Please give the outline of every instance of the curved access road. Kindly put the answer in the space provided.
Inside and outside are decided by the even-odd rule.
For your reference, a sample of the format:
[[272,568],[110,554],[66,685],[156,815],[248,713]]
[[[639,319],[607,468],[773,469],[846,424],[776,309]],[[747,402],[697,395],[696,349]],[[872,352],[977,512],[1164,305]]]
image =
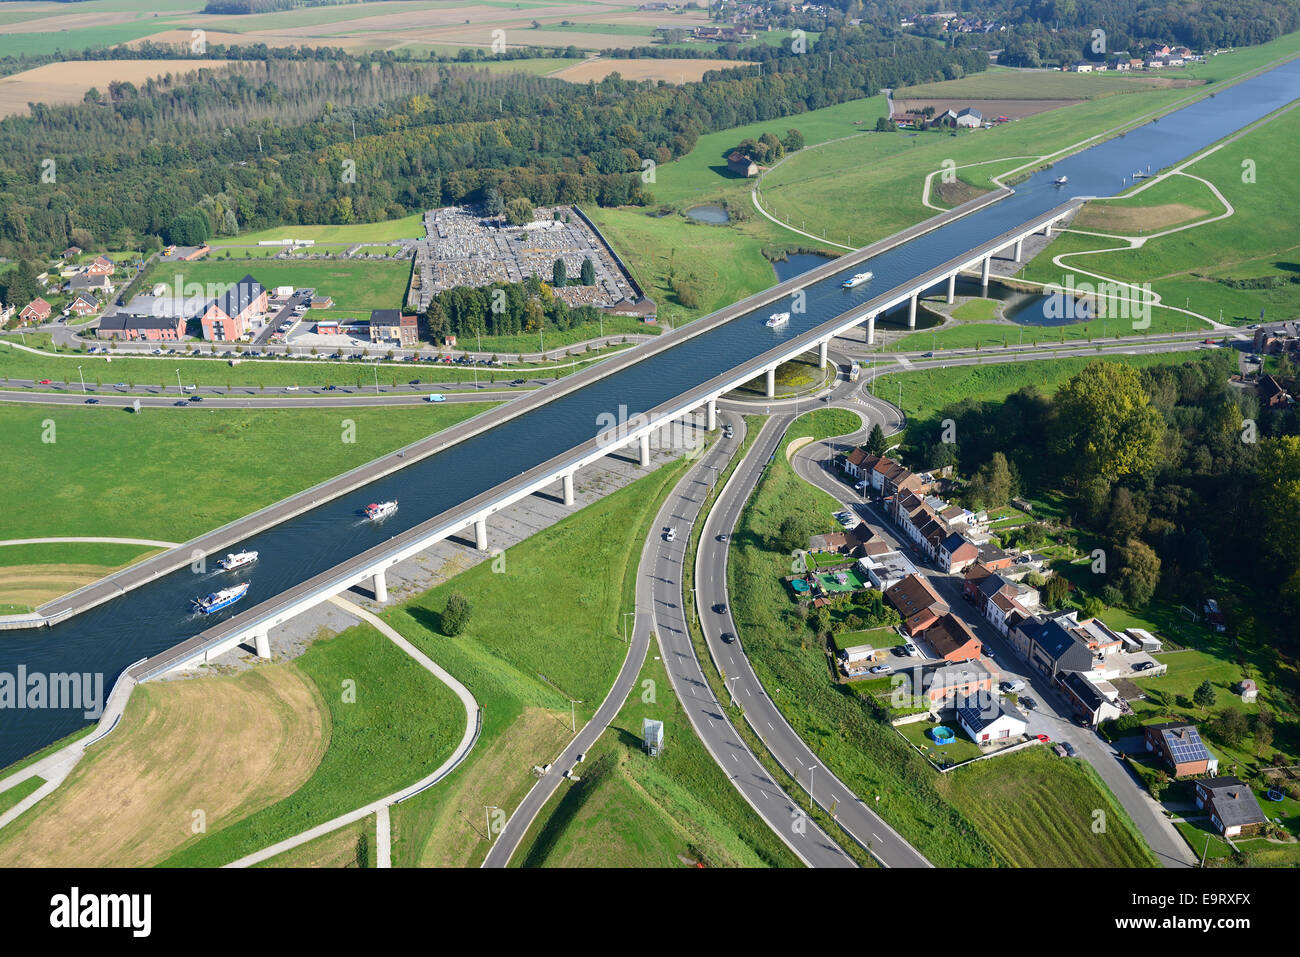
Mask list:
[[[476,743],[481,726],[480,711],[477,701],[465,686],[407,640],[380,618],[339,596],[335,596],[329,600],[352,616],[357,616],[377,630],[453,691],[461,701],[466,715],[466,727],[462,738],[453,752],[438,768],[418,781],[396,792],[226,865],[232,868],[248,867],[268,860],[286,851],[373,814],[385,816],[388,808],[438,783],[461,763]],[[388,852],[389,842],[381,839],[379,867],[389,867]]]
[[[740,446],[741,438],[714,442],[678,483],[661,508],[644,545],[637,573],[635,621],[625,662],[608,695],[593,717],[546,771],[507,820],[484,861],[484,867],[505,867],[565,776],[614,719],[638,677],[652,639],[656,637],[673,687],[694,729],[720,767],[752,807],[805,864],[812,866],[851,867],[855,865],[814,822],[810,822],[771,778],[725,717],[725,712],[711,692],[687,632],[683,614],[681,570],[691,523],[695,520],[712,481]],[[679,529],[672,542],[666,541],[666,528]]]
[[[928,867],[933,866],[865,802],[838,779],[790,725],[756,675],[743,648],[743,637],[736,627],[728,604],[727,563],[730,538],[745,506],[797,413],[791,411],[774,414],[763,426],[744,461],[737,467],[706,519],[701,534],[696,566],[697,605],[710,653],[725,676],[734,699],[743,707],[746,719],[780,764],[807,787],[811,799],[830,813],[844,830],[885,867]],[[723,632],[740,637],[729,643],[721,640]]]

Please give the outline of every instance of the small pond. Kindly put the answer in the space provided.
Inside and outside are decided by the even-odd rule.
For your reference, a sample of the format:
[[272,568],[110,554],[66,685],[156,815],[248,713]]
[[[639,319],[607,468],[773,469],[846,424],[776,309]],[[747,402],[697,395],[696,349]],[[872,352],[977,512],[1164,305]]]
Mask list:
[[698,221],[710,224],[725,224],[731,219],[725,208],[717,205],[700,205],[686,210],[685,215]]

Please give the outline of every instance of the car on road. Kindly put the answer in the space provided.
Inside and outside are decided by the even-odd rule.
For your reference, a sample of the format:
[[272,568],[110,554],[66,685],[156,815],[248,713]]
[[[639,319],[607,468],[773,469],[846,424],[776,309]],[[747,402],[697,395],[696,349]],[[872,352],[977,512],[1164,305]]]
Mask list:
[[43,385],[51,385],[53,381],[47,378],[40,380],[38,384]]
[[885,664],[880,664],[869,669],[869,673],[875,675],[892,672],[892,666]]
[[520,378],[511,381],[510,385],[515,386],[519,386],[524,384],[526,380]]
[[1140,662],[1134,665],[1132,671],[1138,672],[1148,670],[1154,667],[1156,663],[1149,661],[1143,661],[1145,662]]
[[325,391],[336,391],[337,387],[332,384],[327,385],[324,388]]
[[717,536],[716,540],[720,543],[728,543],[728,536],[725,532]]
[[721,603],[716,603],[713,607],[714,612],[720,614],[726,614],[727,610],[727,605],[723,602],[719,602]]
[[188,400],[189,402],[194,403],[202,402],[204,397],[197,395],[191,395]]
[[720,637],[723,642],[729,644],[735,642],[735,634],[728,632],[723,632]]
[[425,401],[434,403],[447,401],[445,395],[438,393],[432,393],[425,397]]
[[297,392],[300,388],[296,385],[285,386],[285,392]]
[[675,540],[676,536],[676,528],[674,527],[667,528],[663,539],[667,542],[671,542]]
[[998,689],[1004,693],[1015,693],[1025,689],[1025,682],[1018,679],[1000,682]]
[[85,400],[85,404],[93,405],[98,404],[100,400],[96,398],[92,397]]
[[186,399],[180,399],[173,403],[174,406],[181,407],[187,407],[189,403]]
[[933,358],[935,354],[931,351],[923,353],[922,358]]
[[1026,710],[1036,710],[1038,706],[1036,701],[1032,697],[1026,696],[1019,697],[1019,702]]

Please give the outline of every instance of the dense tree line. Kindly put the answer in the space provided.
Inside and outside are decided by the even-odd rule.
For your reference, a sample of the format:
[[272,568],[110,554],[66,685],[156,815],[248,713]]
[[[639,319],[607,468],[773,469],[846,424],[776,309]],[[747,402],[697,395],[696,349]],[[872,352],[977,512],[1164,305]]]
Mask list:
[[571,308],[555,294],[551,286],[534,276],[518,283],[497,283],[480,287],[456,287],[433,296],[424,318],[429,336],[436,342],[450,334],[467,343],[476,335],[509,335],[554,330],[565,330],[575,326],[598,321],[601,315],[596,308],[586,305]]
[[751,65],[708,73],[705,82],[681,85],[608,79],[583,85],[521,74],[500,74],[427,62],[373,59],[261,61],[136,84],[115,82],[75,106],[34,106],[31,114],[0,121],[0,256],[44,254],[65,247],[74,229],[105,245],[134,245],[150,234],[172,240],[202,232],[199,209],[215,235],[295,223],[346,223],[387,219],[432,206],[483,200],[488,190],[544,206],[558,203],[639,204],[651,201],[640,176],[646,158],[662,164],[689,151],[703,132],[789,116],[874,94],[884,85],[940,78],[984,66],[984,56],[920,43],[900,44],[897,54],[866,31],[847,32],[814,54],[775,56],[758,72]]
[[[1193,607],[1212,595],[1235,616],[1236,628],[1275,634],[1294,653],[1300,652],[1300,637],[1291,622],[1300,611],[1300,427],[1295,410],[1261,411],[1254,393],[1229,385],[1236,354],[1223,350],[1183,364],[1134,368],[1097,361],[1069,380],[1050,398],[1031,386],[993,403],[968,399],[948,407],[931,421],[909,427],[909,444],[918,463],[955,466],[958,474],[973,477],[967,489],[979,505],[1000,505],[1023,484],[1025,494],[1064,496],[1069,520],[1100,537],[1106,566],[1091,594],[1108,604],[1140,606],[1158,593]],[[1279,594],[1286,614],[1256,618],[1249,605],[1250,594]],[[1030,526],[1018,544],[1033,548],[1043,543],[1041,526]],[[953,419],[956,442],[944,442],[944,419]]]

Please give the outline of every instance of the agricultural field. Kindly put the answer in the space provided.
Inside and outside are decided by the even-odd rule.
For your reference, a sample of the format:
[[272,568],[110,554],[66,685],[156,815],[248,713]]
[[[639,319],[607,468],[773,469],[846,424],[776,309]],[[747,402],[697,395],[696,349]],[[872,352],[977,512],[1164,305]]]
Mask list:
[[706,72],[750,64],[743,61],[720,59],[626,59],[593,57],[573,65],[565,66],[548,74],[555,78],[577,83],[601,80],[613,73],[617,73],[625,79],[633,81],[648,80],[681,83],[700,81]]
[[1185,88],[1199,82],[1185,78],[1162,75],[1103,73],[1071,73],[1048,70],[1022,70],[995,66],[984,72],[956,79],[900,88],[893,92],[895,99],[1008,100],[1085,100],[1155,89]]
[[[151,78],[194,72],[202,68],[226,68],[225,60],[196,59],[178,60],[151,60],[94,60],[70,63],[52,63],[0,78],[0,118],[11,115],[28,115],[31,102],[53,105],[81,102],[85,93],[93,87],[105,93],[110,82],[130,82],[138,85]],[[0,48],[4,43],[4,36],[0,33]]]
[[[106,408],[31,406],[7,403],[0,407],[0,432],[9,437],[2,470],[5,480],[24,489],[25,508],[7,514],[6,535],[13,538],[60,536],[111,536],[183,541],[486,410],[488,404],[451,404],[432,407],[265,410],[150,409],[137,417]],[[165,510],[138,508],[138,501],[149,500],[162,488],[170,489],[171,507]],[[344,417],[355,422],[355,443],[339,441]],[[56,442],[41,441],[46,419],[54,421]],[[249,462],[259,463],[257,482],[246,481]]]

